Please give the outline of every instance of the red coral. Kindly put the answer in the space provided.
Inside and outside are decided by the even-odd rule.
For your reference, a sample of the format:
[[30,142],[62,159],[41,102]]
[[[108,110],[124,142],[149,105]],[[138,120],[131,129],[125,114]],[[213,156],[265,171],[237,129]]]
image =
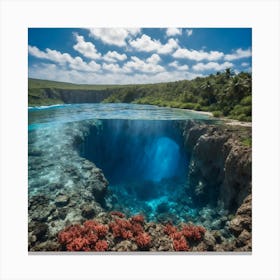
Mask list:
[[141,224],[137,223],[133,223],[131,226],[131,231],[132,231],[134,236],[135,236],[143,232],[144,232],[143,226]]
[[112,212],[111,214],[118,217],[113,218],[113,220],[108,226],[100,223],[94,220],[90,220],[86,221],[81,225],[72,225],[67,227],[58,234],[58,242],[63,245],[64,248],[69,251],[105,251],[109,249],[109,245],[106,239],[107,234],[109,230],[113,233],[114,238],[118,238],[126,240],[130,240],[135,241],[139,248],[146,249],[150,246],[151,242],[151,238],[149,234],[145,232],[143,225],[144,223],[144,217],[141,215],[136,215],[128,219],[122,218],[125,216],[120,212]]
[[201,240],[205,232],[206,231],[204,227],[200,226],[191,225],[187,225],[183,227],[182,232],[185,237],[192,240],[197,241]]
[[177,228],[171,225],[172,224],[167,224],[164,229],[164,231],[167,235],[171,236],[170,235],[177,232]]
[[131,217],[131,221],[134,222],[143,224],[144,222],[144,217],[143,216],[139,214],[140,215],[136,215]]
[[61,231],[58,235],[58,241],[63,244],[66,244],[73,241],[76,238],[78,238],[82,236],[81,231],[82,233],[82,227],[79,225],[72,225],[70,226],[65,228],[65,230]]
[[88,240],[86,238],[82,237],[78,237],[73,240],[73,241],[68,244],[67,245],[66,247],[68,251],[88,251],[90,250],[89,246],[90,244]]
[[204,228],[200,226],[190,225],[185,225],[180,231],[177,227],[170,225],[172,224],[168,224],[164,229],[164,231],[173,241],[173,246],[175,251],[187,251],[189,250],[189,246],[188,241],[197,241],[201,240],[202,237],[205,232],[205,228]]
[[125,219],[121,219],[115,218],[114,222],[110,223],[110,228],[115,238],[118,238],[134,240],[138,245],[140,248],[144,248],[149,244],[151,240],[149,234],[145,233],[142,225],[144,222],[144,217],[141,215],[137,215],[132,217],[131,216],[130,220]]
[[173,242],[173,246],[175,251],[189,251],[189,247],[187,242],[183,236],[182,235],[180,239],[174,239]]
[[128,239],[132,238],[133,235],[131,231],[131,224],[128,220],[122,219],[115,219],[115,221],[109,224],[111,231],[112,231],[115,238],[119,238]]
[[137,237],[136,235],[135,241],[140,248],[147,248],[147,247],[150,243],[151,242],[151,238],[149,234],[145,233],[140,233]]
[[92,220],[88,220],[83,223],[83,224],[86,229],[90,229],[95,230],[95,228],[98,224],[99,225],[96,221]]
[[[104,241],[99,238],[105,237],[108,231],[108,227],[95,221],[90,220],[81,225],[72,225],[66,228],[58,234],[58,242],[65,246],[68,251],[83,251],[98,250],[95,248],[101,248],[101,245],[95,246],[100,241]],[[102,252],[106,246],[103,246]]]
[[124,218],[125,217],[124,213],[123,213],[119,211],[111,211],[110,214],[116,216],[118,216],[120,218]]
[[107,241],[103,240],[100,240],[96,242],[95,249],[97,251],[107,251],[108,249],[108,245]]

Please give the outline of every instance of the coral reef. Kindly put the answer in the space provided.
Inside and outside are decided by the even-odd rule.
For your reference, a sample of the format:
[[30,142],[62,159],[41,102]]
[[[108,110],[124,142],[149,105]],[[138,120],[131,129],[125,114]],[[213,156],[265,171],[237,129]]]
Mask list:
[[175,251],[188,251],[190,250],[189,243],[192,243],[203,240],[203,236],[206,231],[202,226],[196,226],[191,224],[185,225],[182,226],[181,230],[174,226],[170,224],[167,224],[164,230],[167,235],[173,240],[173,246]]
[[203,242],[203,238],[206,231],[203,227],[184,223],[177,227],[170,224],[166,225],[146,222],[142,215],[137,215],[127,218],[122,212],[117,212],[117,216],[113,211],[113,215],[104,213],[94,220],[87,220],[82,225],[78,224],[71,225],[59,232],[57,240],[61,245],[61,250],[74,251],[157,251],[162,249],[158,248],[163,245],[158,239],[166,243],[167,238],[172,245],[165,251],[191,251],[193,246],[197,245],[199,242]]
[[85,221],[82,226],[77,224],[69,226],[58,234],[58,241],[62,246],[63,250],[64,248],[68,251],[107,251],[108,247],[107,241],[103,239],[106,235],[108,231],[108,227],[102,224],[100,224],[94,221]]

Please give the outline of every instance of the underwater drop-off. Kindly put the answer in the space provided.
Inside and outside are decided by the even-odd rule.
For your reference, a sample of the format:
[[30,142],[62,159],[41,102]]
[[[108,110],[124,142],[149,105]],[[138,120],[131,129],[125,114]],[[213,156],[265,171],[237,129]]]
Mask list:
[[222,122],[203,115],[182,110],[166,109],[151,106],[119,104],[76,104],[42,108],[34,106],[29,111],[29,251],[223,251],[251,251],[251,148],[246,141],[251,135],[250,128],[226,125]]

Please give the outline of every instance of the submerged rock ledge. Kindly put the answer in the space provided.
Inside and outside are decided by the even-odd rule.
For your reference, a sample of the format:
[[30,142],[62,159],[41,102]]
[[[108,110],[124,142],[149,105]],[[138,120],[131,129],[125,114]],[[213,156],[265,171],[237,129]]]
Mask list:
[[[88,122],[65,125],[61,132],[61,137],[65,137],[62,145],[58,146],[52,154],[48,153],[49,146],[39,147],[34,144],[30,137],[29,160],[29,174],[32,190],[29,194],[29,251],[58,251],[65,250],[58,240],[58,235],[64,228],[73,224],[81,224],[90,218],[107,225],[112,221],[105,200],[108,187],[108,183],[101,169],[97,168],[95,164],[79,156],[77,148],[84,140],[92,126],[99,127],[99,122],[86,121]],[[206,231],[199,241],[191,246],[190,251],[252,251],[251,236],[252,227],[251,208],[251,147],[243,143],[246,137],[251,137],[250,129],[232,126],[208,124],[192,121],[179,122],[184,136],[186,150],[192,155],[188,173],[189,183],[187,187],[191,194],[194,201],[202,207],[207,205],[220,203],[228,210],[230,219],[225,219],[224,224],[233,235],[225,234],[223,230],[213,230],[206,227]],[[166,224],[144,221],[143,226],[152,237],[150,246],[140,249],[155,251],[174,251],[175,249],[171,239],[164,232]],[[133,240],[110,238],[110,245],[107,249],[114,251],[140,251]],[[45,180],[46,175],[53,172],[54,156],[60,169],[59,175],[50,182]],[[56,140],[49,134],[48,145],[54,145]],[[33,176],[40,176],[41,180],[39,183],[32,180]],[[33,137],[46,137],[46,134],[41,134]],[[103,241],[99,248],[106,248]],[[185,225],[178,225],[180,229]]]

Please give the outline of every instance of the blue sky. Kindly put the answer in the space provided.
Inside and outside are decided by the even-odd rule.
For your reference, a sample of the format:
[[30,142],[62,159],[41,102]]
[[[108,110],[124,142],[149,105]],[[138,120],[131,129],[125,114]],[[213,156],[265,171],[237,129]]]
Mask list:
[[85,84],[118,84],[151,83],[173,81],[185,79],[192,79],[199,76],[205,76],[231,67],[236,73],[243,71],[251,72],[252,62],[252,32],[250,28],[28,28],[28,77],[43,79]]

